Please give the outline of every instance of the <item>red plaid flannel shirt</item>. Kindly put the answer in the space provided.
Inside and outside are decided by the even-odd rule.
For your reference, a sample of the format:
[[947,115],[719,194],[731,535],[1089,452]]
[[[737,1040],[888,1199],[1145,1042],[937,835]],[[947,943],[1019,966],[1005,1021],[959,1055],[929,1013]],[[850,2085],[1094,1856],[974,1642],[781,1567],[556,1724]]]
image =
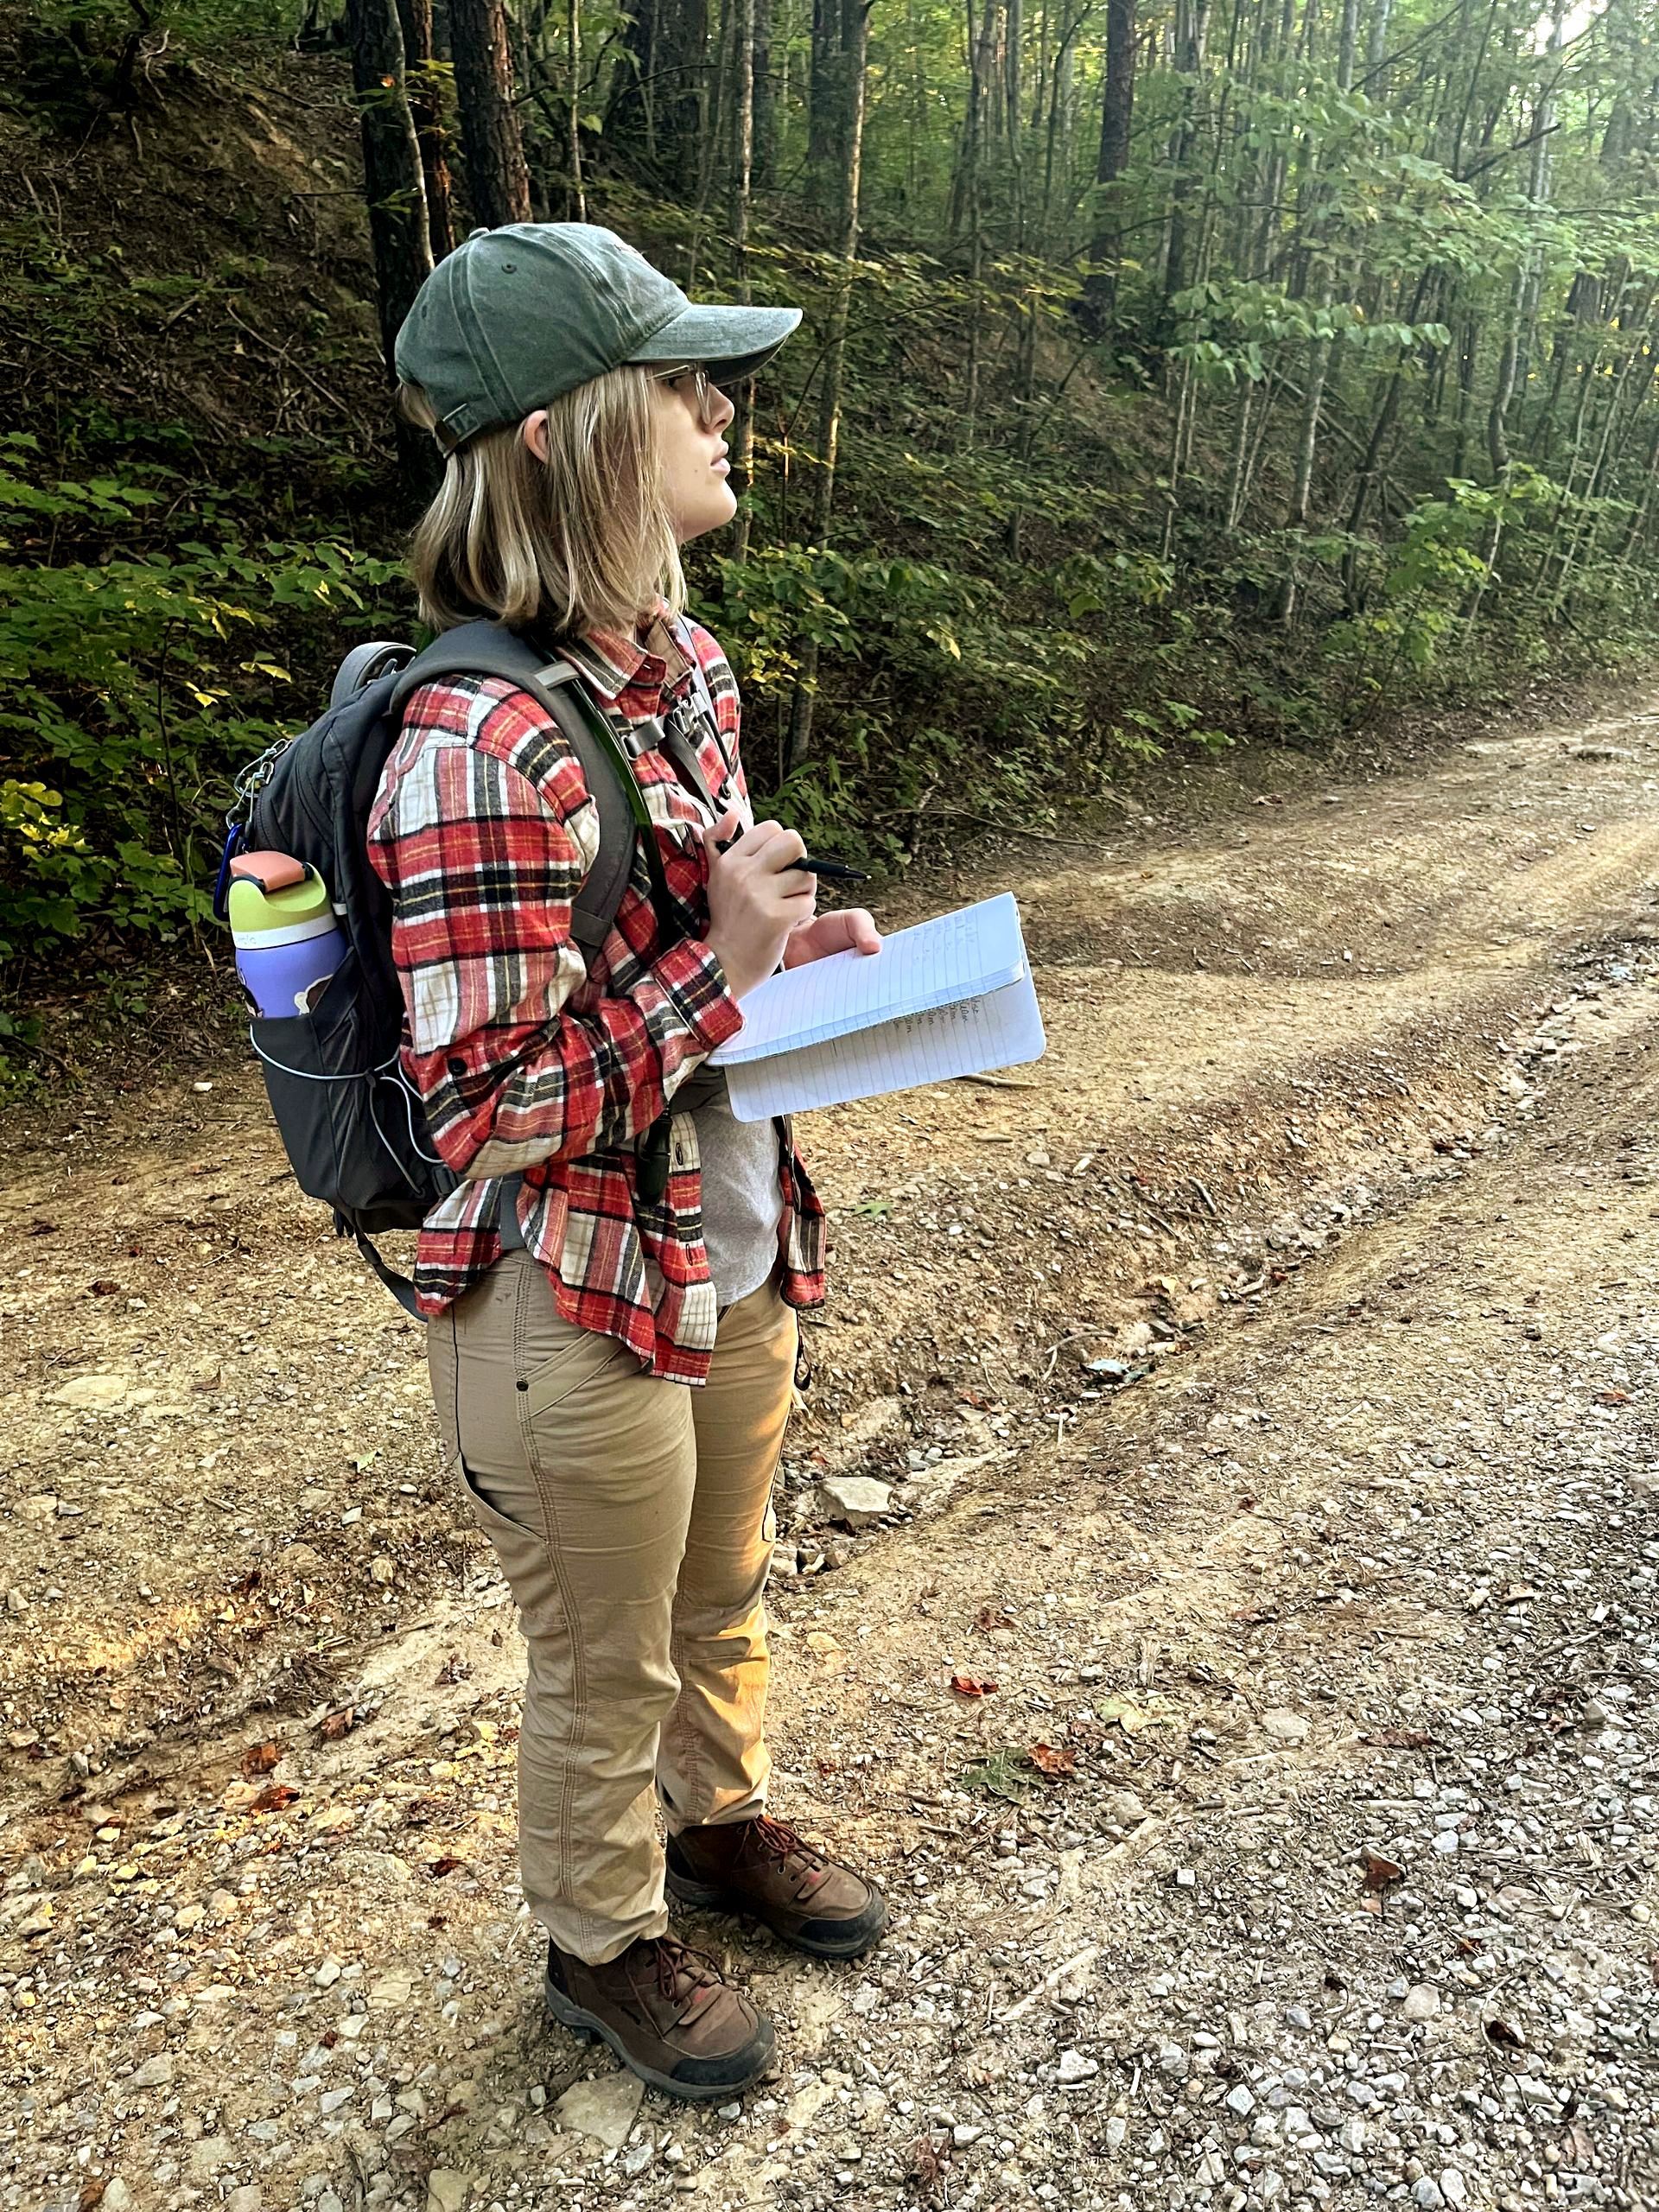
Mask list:
[[[494,1222],[501,1177],[524,1174],[520,1221],[526,1244],[549,1272],[560,1313],[579,1325],[620,1338],[655,1374],[694,1384],[706,1379],[718,1315],[702,1232],[699,1157],[692,1116],[674,1117],[668,1191],[659,1205],[639,1196],[632,1142],[658,1118],[682,1078],[742,1024],[718,958],[705,946],[707,859],[692,828],[710,817],[644,728],[694,682],[688,647],[702,665],[718,727],[702,729],[698,758],[720,804],[745,802],[736,683],[715,639],[693,624],[675,632],[660,618],[644,643],[594,632],[568,647],[634,760],[668,881],[672,928],[658,922],[643,852],[638,852],[612,933],[590,971],[570,934],[571,903],[597,850],[598,817],[575,754],[542,708],[505,680],[442,679],[414,694],[370,817],[370,857],[393,899],[392,942],[408,1012],[404,1064],[423,1099],[436,1151],[465,1181],[426,1218],[414,1275],[422,1313],[435,1315],[476,1282],[500,1254]],[[823,1298],[823,1211],[790,1141],[780,1147],[782,1294],[798,1306]]]

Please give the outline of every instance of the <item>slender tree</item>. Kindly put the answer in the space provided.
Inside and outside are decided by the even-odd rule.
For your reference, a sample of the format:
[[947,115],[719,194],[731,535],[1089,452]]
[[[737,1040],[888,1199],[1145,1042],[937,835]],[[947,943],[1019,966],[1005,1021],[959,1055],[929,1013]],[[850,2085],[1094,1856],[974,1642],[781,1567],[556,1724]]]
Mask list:
[[[822,374],[810,535],[817,543],[828,543],[832,518],[844,388],[847,342],[861,225],[863,140],[866,112],[870,0],[842,0],[839,60],[846,136],[837,253],[842,270],[831,315]],[[792,696],[785,770],[791,774],[804,762],[810,750],[820,655],[817,642],[808,643]]]
[[443,112],[442,75],[437,66],[435,49],[433,0],[398,0],[398,11],[404,50],[408,99],[420,149],[430,250],[434,262],[445,258],[454,245],[448,133]]

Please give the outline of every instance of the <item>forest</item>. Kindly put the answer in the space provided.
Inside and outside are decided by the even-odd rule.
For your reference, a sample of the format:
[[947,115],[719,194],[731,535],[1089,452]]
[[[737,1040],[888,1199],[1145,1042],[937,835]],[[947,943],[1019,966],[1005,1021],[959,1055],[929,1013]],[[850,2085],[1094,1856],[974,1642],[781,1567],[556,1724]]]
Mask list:
[[582,218],[620,229],[696,296],[800,303],[804,332],[741,403],[733,439],[744,515],[694,566],[695,596],[741,673],[750,779],[804,833],[886,867],[994,828],[1043,831],[1119,804],[1125,781],[1240,744],[1322,747],[1431,706],[1503,703],[1532,683],[1637,667],[1654,652],[1659,461],[1659,10],[1642,0],[1539,11],[1516,0],[24,0],[0,22],[0,136],[15,182],[3,226],[6,403],[0,450],[0,1070],[25,1082],[38,1049],[74,1052],[40,1007],[66,980],[138,1011],[156,960],[201,955],[219,822],[237,766],[319,711],[334,664],[361,637],[413,632],[398,552],[434,464],[390,409],[390,340],[422,276],[473,225]]

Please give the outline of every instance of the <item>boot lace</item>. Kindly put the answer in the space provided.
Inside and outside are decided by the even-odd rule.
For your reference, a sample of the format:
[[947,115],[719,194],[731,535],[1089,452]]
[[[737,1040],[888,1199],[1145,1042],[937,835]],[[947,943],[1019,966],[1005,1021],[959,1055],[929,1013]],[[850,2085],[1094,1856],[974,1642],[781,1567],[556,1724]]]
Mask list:
[[695,2002],[704,1989],[721,1986],[724,1980],[713,1959],[671,1936],[664,1936],[655,1941],[655,1970],[658,1991],[665,2001],[686,2007]]
[[808,1841],[786,1823],[761,1814],[749,1824],[748,1839],[758,1853],[785,1864],[793,1859],[800,1859],[810,1869],[825,1867],[829,1863],[823,1853]]

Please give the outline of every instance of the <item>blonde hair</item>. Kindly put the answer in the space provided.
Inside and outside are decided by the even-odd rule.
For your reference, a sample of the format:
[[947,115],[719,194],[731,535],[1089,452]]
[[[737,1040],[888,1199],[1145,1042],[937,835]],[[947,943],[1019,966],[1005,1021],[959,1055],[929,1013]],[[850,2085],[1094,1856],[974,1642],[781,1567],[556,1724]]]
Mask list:
[[[663,494],[661,459],[649,371],[626,365],[603,373],[549,404],[547,461],[530,451],[517,423],[481,431],[445,456],[443,483],[414,531],[409,559],[423,620],[438,632],[481,616],[562,636],[596,628],[630,633],[641,615],[664,599],[677,613],[684,607],[685,586],[674,528]],[[436,413],[421,386],[405,383],[397,397],[406,417],[429,431]]]

